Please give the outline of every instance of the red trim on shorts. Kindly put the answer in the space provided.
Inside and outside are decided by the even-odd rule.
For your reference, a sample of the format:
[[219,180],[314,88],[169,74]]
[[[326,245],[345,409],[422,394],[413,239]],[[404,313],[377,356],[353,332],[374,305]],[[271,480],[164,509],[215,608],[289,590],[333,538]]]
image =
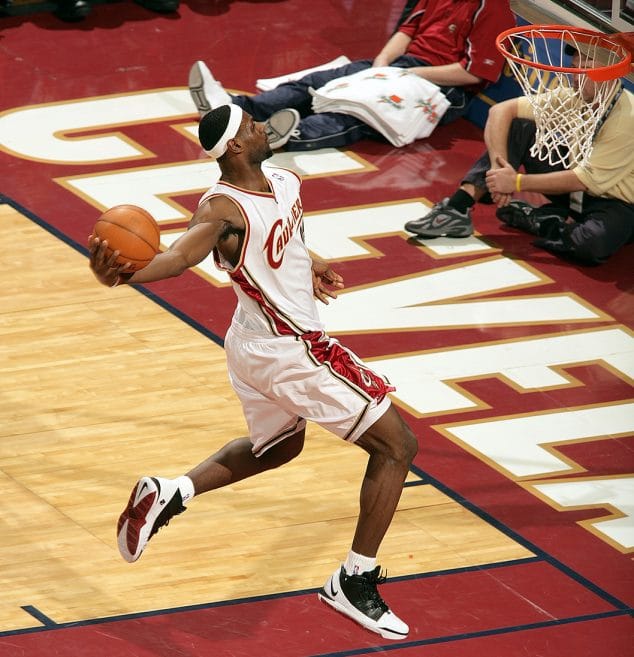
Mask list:
[[328,365],[333,372],[369,397],[380,403],[385,397],[387,393],[395,391],[395,387],[391,386],[384,378],[359,362],[353,353],[336,341],[331,339],[322,332],[315,331],[306,333],[301,336],[311,355],[318,363]]

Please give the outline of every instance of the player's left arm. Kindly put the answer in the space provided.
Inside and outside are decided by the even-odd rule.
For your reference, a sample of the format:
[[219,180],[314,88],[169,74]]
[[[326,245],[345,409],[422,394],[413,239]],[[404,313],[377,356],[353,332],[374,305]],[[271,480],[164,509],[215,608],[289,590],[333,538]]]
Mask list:
[[313,289],[315,297],[328,306],[328,297],[335,299],[337,298],[336,290],[342,289],[344,286],[343,278],[333,270],[328,262],[314,255],[311,255],[312,263],[312,273]]

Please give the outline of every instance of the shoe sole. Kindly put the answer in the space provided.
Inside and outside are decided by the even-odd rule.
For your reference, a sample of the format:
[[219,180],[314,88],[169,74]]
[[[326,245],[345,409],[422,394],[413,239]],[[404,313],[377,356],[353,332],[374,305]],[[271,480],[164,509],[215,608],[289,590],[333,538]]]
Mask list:
[[212,109],[204,93],[203,82],[202,76],[196,63],[191,69],[189,75],[188,83],[190,95],[198,111],[202,115],[208,113]]
[[400,634],[385,628],[369,625],[365,616],[360,612],[356,612],[356,614],[328,596],[323,588],[318,594],[318,598],[324,603],[347,618],[355,622],[366,629],[382,636],[383,638],[393,640],[400,640],[406,638],[409,634]]
[[298,113],[289,111],[283,112],[284,116],[289,116],[293,118],[289,123],[287,128],[283,129],[274,128],[269,120],[267,123],[267,128],[273,132],[273,136],[269,137],[268,131],[266,136],[269,140],[269,145],[272,150],[275,150],[285,145],[290,139],[294,130],[298,127],[301,118]]
[[[151,531],[160,513],[151,515],[151,509],[159,494],[159,487],[152,477],[144,477],[137,482],[132,491],[126,507],[119,518],[117,526],[117,540],[119,551],[124,560],[131,563],[139,559],[148,542]],[[146,485],[148,486],[148,493],[135,503],[139,489]],[[130,546],[137,546],[133,551]]]
[[474,231],[470,228],[465,228],[459,231],[444,231],[441,229],[437,231],[419,231],[405,228],[417,237],[428,238],[446,237],[457,238],[465,238],[471,236]]

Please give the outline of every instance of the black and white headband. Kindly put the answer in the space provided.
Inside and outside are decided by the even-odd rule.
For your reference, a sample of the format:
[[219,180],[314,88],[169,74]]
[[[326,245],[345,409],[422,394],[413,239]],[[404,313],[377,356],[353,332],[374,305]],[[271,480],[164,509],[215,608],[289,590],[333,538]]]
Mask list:
[[243,114],[243,110],[238,106],[234,104],[229,104],[230,113],[226,129],[217,142],[214,147],[208,150],[205,149],[205,153],[214,159],[218,159],[226,152],[228,143],[231,139],[235,138],[241,125]]

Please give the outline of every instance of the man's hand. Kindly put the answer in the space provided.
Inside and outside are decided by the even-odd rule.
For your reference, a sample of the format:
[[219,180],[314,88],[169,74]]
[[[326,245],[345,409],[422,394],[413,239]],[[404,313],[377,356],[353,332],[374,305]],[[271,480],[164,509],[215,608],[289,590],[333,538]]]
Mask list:
[[132,263],[126,263],[122,266],[115,261],[119,255],[119,251],[115,251],[109,254],[107,253],[108,245],[107,241],[102,241],[97,237],[90,235],[88,244],[90,260],[89,261],[91,270],[99,282],[104,285],[109,287],[113,287],[121,281],[125,274],[132,274],[128,270]]
[[491,195],[494,202],[500,207],[507,205],[510,201],[515,190],[516,186],[517,171],[502,157],[496,157],[496,163],[499,168],[491,168],[486,174],[486,185]]
[[344,287],[343,278],[332,270],[328,262],[315,257],[312,257],[312,275],[314,296],[322,302],[327,305],[329,304],[328,297],[335,299],[337,298],[336,291],[332,288],[341,289]]

